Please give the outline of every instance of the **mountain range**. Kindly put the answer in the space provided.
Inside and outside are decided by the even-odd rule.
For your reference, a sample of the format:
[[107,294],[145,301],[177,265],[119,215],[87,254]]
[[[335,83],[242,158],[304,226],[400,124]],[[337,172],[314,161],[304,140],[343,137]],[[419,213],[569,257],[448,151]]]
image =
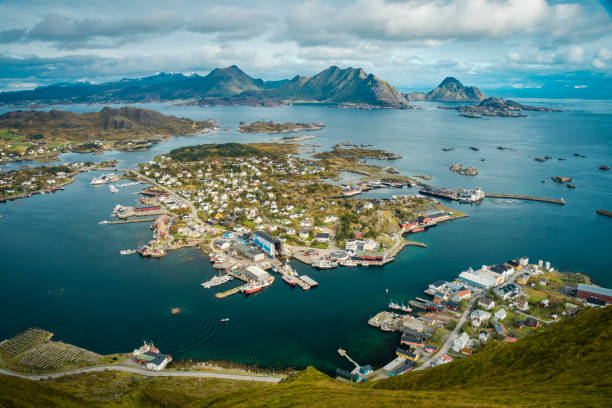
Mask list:
[[234,65],[223,69],[215,69],[205,76],[162,73],[138,79],[123,79],[119,81],[100,84],[82,83],[61,83],[32,90],[0,93],[0,104],[17,105],[70,103],[127,103],[186,100],[195,104],[230,104],[269,105],[298,102],[305,102],[339,104],[354,104],[381,107],[410,108],[405,98],[395,87],[371,74],[367,74],[363,69],[347,68],[343,69],[333,66],[313,76],[296,76],[290,80],[266,81],[251,77]]
[[413,101],[420,100],[435,101],[458,102],[478,102],[487,99],[485,95],[479,88],[471,86],[469,87],[464,86],[460,81],[453,77],[447,77],[434,89],[427,93],[410,93],[406,94],[407,100]]

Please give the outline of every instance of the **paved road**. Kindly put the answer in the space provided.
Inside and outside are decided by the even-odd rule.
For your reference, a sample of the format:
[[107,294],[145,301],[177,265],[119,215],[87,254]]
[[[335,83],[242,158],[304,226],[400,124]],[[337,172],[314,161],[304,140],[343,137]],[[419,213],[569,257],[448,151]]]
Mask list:
[[[154,180],[145,176],[140,173],[136,171],[132,170],[132,173],[136,174],[139,177],[154,185],[164,191],[170,194],[174,195],[178,197],[177,193],[159,184]],[[191,211],[192,217],[196,223],[203,224],[203,223],[199,218],[197,214],[197,210],[191,201],[184,197],[179,197],[181,201],[188,205]]]
[[415,370],[421,370],[429,367],[430,362],[432,361],[440,355],[446,353],[451,346],[458,334],[469,315],[475,302],[476,302],[478,296],[473,296],[467,306],[465,311],[459,320],[456,326],[453,330],[449,335],[439,351],[428,359],[424,361],[422,365],[416,368]]
[[268,376],[264,375],[232,374],[210,372],[188,371],[154,371],[142,370],[137,368],[122,366],[100,366],[43,375],[30,375],[17,373],[0,368],[0,374],[8,375],[31,380],[51,379],[71,375],[94,372],[113,371],[120,371],[143,375],[150,377],[188,377],[215,378],[231,380],[277,383],[283,379],[282,377]]

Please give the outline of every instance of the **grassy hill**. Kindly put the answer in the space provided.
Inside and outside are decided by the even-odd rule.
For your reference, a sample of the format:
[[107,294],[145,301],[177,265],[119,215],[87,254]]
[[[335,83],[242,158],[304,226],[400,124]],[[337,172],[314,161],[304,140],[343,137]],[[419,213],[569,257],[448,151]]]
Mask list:
[[125,107],[118,109],[105,107],[99,112],[77,113],[73,112],[53,110],[49,111],[13,111],[0,115],[0,129],[6,129],[9,134],[15,135],[16,139],[40,142],[69,141],[118,140],[127,140],[160,135],[171,135],[190,134],[202,129],[214,128],[214,123],[207,121],[195,122],[190,119],[167,116],[155,111],[130,107]]
[[269,385],[235,381],[164,378],[147,379],[130,374],[109,372],[66,377],[51,381],[32,381],[0,376],[0,407],[228,407],[344,407],[348,406],[371,407],[396,407],[400,406],[435,407],[597,407],[612,406],[612,379],[609,368],[609,362],[612,356],[612,307],[598,310],[585,310],[574,317],[515,343],[493,344],[479,354],[439,367],[362,385],[341,383],[332,379],[312,368],[303,371],[279,385]]

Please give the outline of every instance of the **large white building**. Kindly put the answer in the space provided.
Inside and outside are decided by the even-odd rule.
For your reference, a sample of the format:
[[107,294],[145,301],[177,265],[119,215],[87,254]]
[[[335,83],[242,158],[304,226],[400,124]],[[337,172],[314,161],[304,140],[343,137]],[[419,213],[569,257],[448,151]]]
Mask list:
[[464,282],[470,285],[483,288],[490,288],[500,284],[504,282],[504,276],[496,272],[492,271],[484,264],[481,268],[475,271],[471,267],[467,270],[459,274],[459,279]]
[[246,269],[245,274],[249,279],[262,282],[267,280],[271,278],[270,274],[269,274],[265,271],[259,267],[254,265],[249,265]]

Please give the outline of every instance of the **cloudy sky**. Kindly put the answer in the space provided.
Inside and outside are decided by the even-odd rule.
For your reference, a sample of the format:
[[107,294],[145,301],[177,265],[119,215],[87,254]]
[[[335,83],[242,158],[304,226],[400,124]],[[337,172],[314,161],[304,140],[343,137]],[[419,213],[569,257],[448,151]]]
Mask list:
[[536,89],[556,83],[572,89],[582,89],[610,82],[612,75],[612,8],[610,0],[361,0],[345,1],[301,0],[239,1],[133,0],[128,2],[111,0],[0,0],[0,90],[20,90],[57,82],[84,80],[98,82],[148,75],[158,72],[206,73],[213,68],[236,64],[250,75],[269,80],[316,73],[330,65],[361,67],[405,90],[431,88],[447,75],[457,76],[463,82],[485,88]]

